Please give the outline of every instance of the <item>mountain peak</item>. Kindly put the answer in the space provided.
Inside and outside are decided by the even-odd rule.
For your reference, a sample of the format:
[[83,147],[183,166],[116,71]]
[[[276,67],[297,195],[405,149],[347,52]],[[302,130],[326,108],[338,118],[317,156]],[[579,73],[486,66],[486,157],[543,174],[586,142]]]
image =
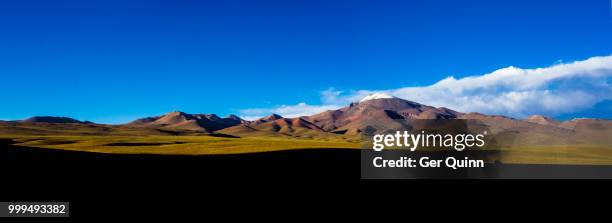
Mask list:
[[187,115],[187,113],[180,111],[173,111],[172,112],[168,112],[168,113],[164,115],[166,116],[182,116]]
[[362,102],[375,99],[385,99],[394,98],[393,96],[383,93],[373,93],[368,95],[359,101],[360,102]]
[[532,123],[534,123],[544,125],[556,125],[560,124],[560,122],[550,117],[542,115],[532,115],[525,120]]
[[267,116],[261,119],[265,120],[270,121],[276,120],[284,118],[283,117],[277,114],[272,114]]

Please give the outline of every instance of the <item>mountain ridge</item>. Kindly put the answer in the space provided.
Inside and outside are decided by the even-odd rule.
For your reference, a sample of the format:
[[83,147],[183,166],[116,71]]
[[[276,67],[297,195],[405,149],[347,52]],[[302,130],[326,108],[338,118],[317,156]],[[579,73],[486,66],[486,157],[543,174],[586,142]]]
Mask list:
[[70,123],[75,123],[86,124],[91,123],[93,122],[85,121],[79,121],[79,120],[68,117],[52,116],[35,116],[31,117],[17,122],[28,123],[53,123],[57,124]]
[[253,121],[247,121],[235,115],[229,115],[223,118],[213,114],[190,114],[179,111],[174,111],[158,116],[140,118],[126,124],[118,125],[107,125],[85,122],[66,117],[38,116],[16,122],[23,124],[49,123],[58,124],[95,125],[103,129],[115,126],[123,128],[140,128],[157,129],[161,131],[187,131],[191,133],[213,134],[218,133],[241,137],[252,136],[313,137],[329,138],[358,136],[393,129],[405,129],[416,120],[477,120],[480,126],[485,126],[495,133],[504,132],[513,132],[517,134],[536,133],[544,135],[548,134],[562,137],[576,131],[593,132],[591,128],[610,129],[612,121],[596,119],[575,119],[564,121],[559,121],[543,115],[534,115],[524,119],[519,119],[498,115],[489,115],[473,112],[465,113],[442,107],[435,107],[385,95],[375,95],[366,100],[362,100],[334,110],[329,110],[312,115],[290,118],[283,117],[277,114],[272,114]]
[[211,133],[219,130],[246,122],[246,121],[235,115],[229,115],[228,117],[222,118],[214,114],[190,114],[179,111],[173,111],[160,116],[149,117],[138,119],[126,124],[126,126],[147,127],[161,127],[181,129],[199,131]]

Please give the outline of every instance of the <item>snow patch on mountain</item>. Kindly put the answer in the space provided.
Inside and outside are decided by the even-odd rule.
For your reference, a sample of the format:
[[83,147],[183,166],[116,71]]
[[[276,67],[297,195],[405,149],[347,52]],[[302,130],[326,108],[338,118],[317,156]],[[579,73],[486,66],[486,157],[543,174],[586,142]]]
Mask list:
[[359,101],[360,102],[362,102],[375,99],[381,99],[390,98],[394,98],[393,96],[383,93],[373,93],[368,95]]

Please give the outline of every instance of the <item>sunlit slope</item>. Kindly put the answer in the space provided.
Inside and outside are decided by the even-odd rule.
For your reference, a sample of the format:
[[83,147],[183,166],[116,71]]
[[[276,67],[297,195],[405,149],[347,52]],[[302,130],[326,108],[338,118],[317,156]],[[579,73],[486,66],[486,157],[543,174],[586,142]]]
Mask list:
[[216,154],[231,154],[276,151],[282,150],[301,149],[359,148],[359,144],[341,141],[333,141],[271,137],[259,137],[235,138],[208,136],[24,136],[20,137],[12,137],[16,144],[24,146],[79,151],[106,153],[139,154],[160,154],[193,155]]

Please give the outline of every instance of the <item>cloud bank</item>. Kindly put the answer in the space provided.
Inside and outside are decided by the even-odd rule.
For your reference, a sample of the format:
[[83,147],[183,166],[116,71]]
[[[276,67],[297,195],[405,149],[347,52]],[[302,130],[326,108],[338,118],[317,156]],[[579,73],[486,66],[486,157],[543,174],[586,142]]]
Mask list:
[[465,77],[457,79],[452,76],[448,77],[428,86],[422,86],[406,87],[394,89],[346,91],[331,89],[321,92],[321,105],[309,105],[305,103],[300,103],[296,105],[283,105],[270,108],[249,109],[241,110],[241,114],[254,118],[273,113],[288,117],[295,117],[314,114],[320,112],[345,106],[352,102],[356,102],[369,94],[377,92],[389,94],[396,97],[438,107],[445,107],[464,112],[479,112],[487,114],[499,114],[519,118],[534,114],[555,115],[572,113],[593,107],[597,103],[607,100],[612,100],[612,54],[611,56],[593,57],[585,60],[568,63],[556,64],[548,67],[531,69],[525,69],[514,67],[503,68],[486,74]]

